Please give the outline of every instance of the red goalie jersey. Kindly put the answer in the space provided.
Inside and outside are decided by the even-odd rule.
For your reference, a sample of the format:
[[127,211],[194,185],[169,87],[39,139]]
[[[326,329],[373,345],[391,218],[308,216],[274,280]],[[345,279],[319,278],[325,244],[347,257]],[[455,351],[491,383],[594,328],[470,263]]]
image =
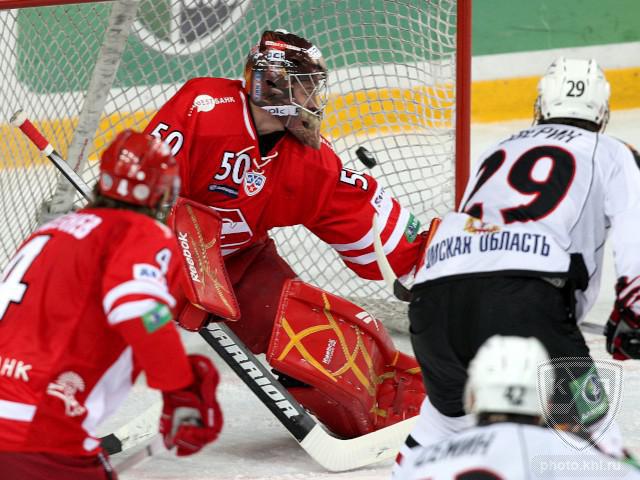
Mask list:
[[0,451],[47,452],[68,455],[96,455],[99,443],[94,436],[94,427],[120,405],[140,369],[145,370],[148,386],[164,390],[174,390],[189,384],[193,377],[179,337],[171,320],[179,274],[177,261],[178,255],[175,239],[168,229],[150,218],[131,211],[100,208],[84,210],[58,218],[42,227],[26,240],[5,271],[0,286]]
[[420,225],[410,212],[402,207],[371,176],[343,168],[341,161],[325,140],[319,150],[305,146],[287,132],[270,151],[261,153],[247,98],[240,81],[216,78],[197,78],[189,81],[162,107],[145,131],[169,144],[179,163],[182,182],[181,195],[216,209],[223,216],[222,247],[225,255],[242,250],[265,238],[270,228],[302,224],[337,251],[344,262],[362,278],[381,279],[373,248],[372,220],[374,213],[378,212],[378,226],[385,251],[397,275],[409,274],[417,260],[421,244],[416,239]]

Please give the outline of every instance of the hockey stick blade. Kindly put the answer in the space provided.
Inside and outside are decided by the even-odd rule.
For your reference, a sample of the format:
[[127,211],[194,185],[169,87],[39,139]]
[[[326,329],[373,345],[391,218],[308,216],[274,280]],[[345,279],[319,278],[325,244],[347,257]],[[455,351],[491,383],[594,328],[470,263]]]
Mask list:
[[132,454],[120,462],[113,466],[119,475],[133,467],[138,465],[154,456],[164,453],[168,451],[165,446],[161,435],[157,434],[145,446]]
[[31,142],[40,150],[42,154],[48,157],[55,166],[62,174],[85,199],[89,201],[92,199],[91,190],[84,181],[68,164],[59,154],[32,123],[27,116],[22,110],[17,110],[10,119],[10,123],[20,129]]
[[351,470],[384,460],[393,458],[412,429],[415,417],[371,433],[352,439],[339,439],[327,432],[291,395],[263,364],[258,360],[224,323],[212,323],[199,331],[205,340],[276,417],[309,455],[319,464],[329,471],[342,471]]
[[127,423],[117,429],[112,433],[101,438],[101,444],[103,448],[110,456],[133,448],[148,440],[158,432],[159,419],[162,406],[162,401],[156,401],[141,414],[137,416]]

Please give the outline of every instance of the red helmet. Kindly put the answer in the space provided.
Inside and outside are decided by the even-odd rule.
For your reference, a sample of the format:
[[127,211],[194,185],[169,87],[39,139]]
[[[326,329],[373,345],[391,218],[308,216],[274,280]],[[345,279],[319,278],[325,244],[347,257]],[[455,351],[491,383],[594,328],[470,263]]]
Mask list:
[[319,49],[305,39],[282,30],[264,32],[259,43],[253,47],[247,58],[245,69],[245,83],[247,92],[254,103],[278,118],[288,130],[292,133],[303,143],[316,148],[320,147],[320,124],[327,101],[327,66]]
[[177,164],[168,146],[160,140],[132,130],[126,130],[121,132],[102,154],[98,187],[99,191],[103,196],[134,205],[156,208],[165,203],[173,203],[178,194],[180,183]]

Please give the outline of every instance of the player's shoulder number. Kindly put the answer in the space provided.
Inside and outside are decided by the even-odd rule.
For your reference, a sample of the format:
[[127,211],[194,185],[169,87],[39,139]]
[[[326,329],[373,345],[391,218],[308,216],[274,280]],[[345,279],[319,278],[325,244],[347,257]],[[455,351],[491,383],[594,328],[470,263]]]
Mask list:
[[164,142],[170,147],[172,155],[176,156],[181,149],[184,141],[184,137],[183,133],[177,130],[171,130],[171,126],[163,122],[159,122],[150,134],[152,136]]
[[363,174],[354,170],[342,167],[340,174],[340,182],[349,185],[359,188],[362,190],[367,191],[369,186],[368,178]]

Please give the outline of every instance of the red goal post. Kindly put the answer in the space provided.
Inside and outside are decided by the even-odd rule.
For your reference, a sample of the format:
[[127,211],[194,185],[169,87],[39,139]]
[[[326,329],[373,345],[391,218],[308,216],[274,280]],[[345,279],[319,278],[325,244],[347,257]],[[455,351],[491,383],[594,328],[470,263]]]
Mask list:
[[[353,151],[361,144],[374,153],[379,164],[370,172],[423,222],[452,208],[461,196],[468,176],[471,54],[471,0],[346,0],[341,2],[245,0],[230,2],[211,0],[103,0],[0,0],[0,70],[5,94],[0,105],[0,128],[4,140],[0,148],[0,240],[0,270],[19,244],[36,226],[43,210],[62,211],[82,203],[33,148],[7,122],[17,109],[23,109],[87,183],[95,181],[97,156],[118,130],[144,127],[156,110],[189,78],[197,76],[222,76],[239,78],[247,51],[265,28],[285,28],[311,39],[323,52],[330,68],[330,100],[322,130],[331,141],[347,167],[363,170]],[[363,282],[348,272],[332,250],[298,227],[274,231],[281,252],[303,278],[335,293],[359,299],[389,300],[383,283]]]

